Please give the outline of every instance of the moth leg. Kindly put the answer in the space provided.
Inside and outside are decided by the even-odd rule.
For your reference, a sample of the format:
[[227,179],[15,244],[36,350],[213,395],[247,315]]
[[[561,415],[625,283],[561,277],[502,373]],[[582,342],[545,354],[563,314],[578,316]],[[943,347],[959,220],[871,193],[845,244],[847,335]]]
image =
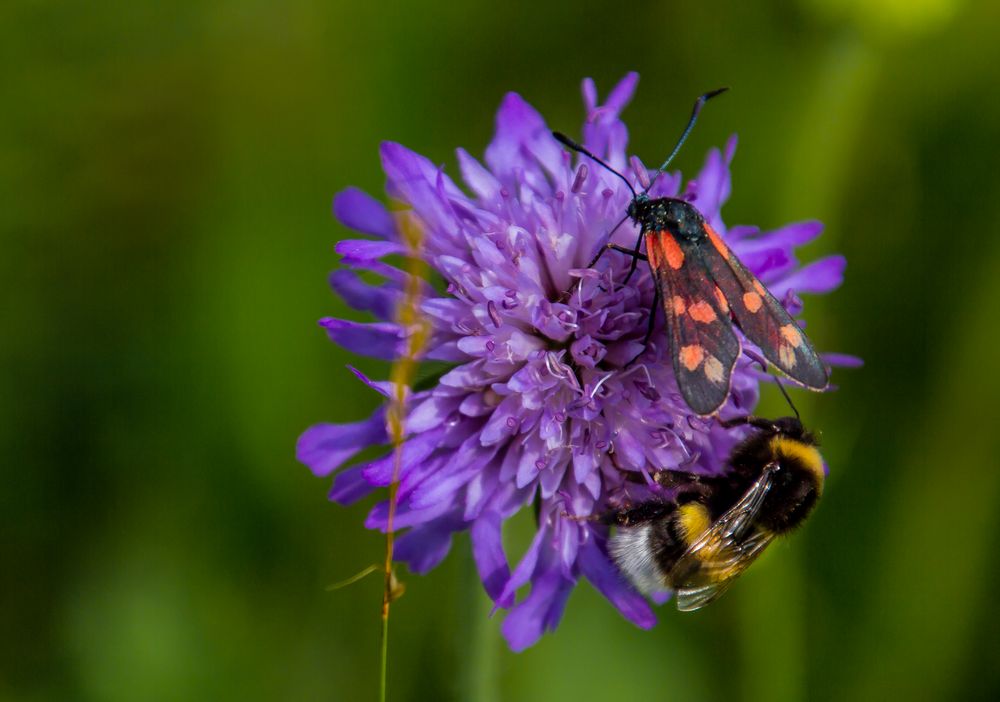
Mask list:
[[623,367],[627,368],[633,364],[645,351],[653,332],[656,318],[656,314],[659,307],[660,299],[660,290],[658,285],[654,292],[654,299],[649,314],[647,331],[642,342],[642,349]]
[[629,249],[613,243],[609,243],[602,247],[597,254],[587,266],[589,268],[593,268],[605,253],[610,250],[614,250],[625,254],[633,258],[633,270],[639,259],[645,261],[649,259],[637,249],[635,250]]
[[[631,276],[631,271],[634,271],[638,260],[648,261],[648,257],[637,250],[631,250],[616,244],[610,243],[601,248],[601,249],[588,266],[588,268],[593,268],[603,255],[610,250],[614,250],[625,254],[633,258],[632,266],[630,270],[629,276]],[[600,290],[606,290],[602,285]]]
[[643,232],[640,230],[634,249],[631,253],[633,259],[628,273],[622,283],[623,286],[626,285],[636,270],[641,255],[644,260],[649,260],[640,254],[640,248],[642,244],[643,236]]
[[612,249],[625,254],[633,258],[633,268],[638,260],[648,261],[648,257],[637,250],[629,249],[616,244],[608,244],[605,249]]

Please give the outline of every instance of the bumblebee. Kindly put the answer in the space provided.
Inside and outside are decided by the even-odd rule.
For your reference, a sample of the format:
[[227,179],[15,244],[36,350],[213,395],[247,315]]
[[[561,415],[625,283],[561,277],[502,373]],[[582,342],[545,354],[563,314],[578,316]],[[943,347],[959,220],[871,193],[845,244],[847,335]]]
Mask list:
[[724,475],[708,477],[679,471],[660,471],[655,477],[658,483],[674,492],[672,500],[646,502],[607,514],[604,520],[617,527],[609,542],[609,551],[623,574],[644,594],[667,590],[675,591],[678,610],[694,611],[719,598],[776,537],[790,532],[803,523],[817,503],[823,489],[825,470],[816,439],[797,418],[787,417],[771,420],[749,416],[723,422],[723,426],[751,425],[756,431],[735,447],[728,460],[729,469]]

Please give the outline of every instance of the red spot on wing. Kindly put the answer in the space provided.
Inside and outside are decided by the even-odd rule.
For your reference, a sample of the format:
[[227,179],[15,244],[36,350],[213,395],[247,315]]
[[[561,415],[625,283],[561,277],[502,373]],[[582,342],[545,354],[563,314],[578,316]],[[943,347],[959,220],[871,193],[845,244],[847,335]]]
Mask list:
[[726,298],[721,289],[715,285],[714,290],[717,301],[719,305],[719,309],[724,313],[728,313],[730,310],[728,302]]
[[696,344],[684,346],[680,349],[679,356],[681,363],[690,371],[694,371],[701,363],[704,357],[704,349],[699,345]]
[[760,294],[753,292],[746,292],[742,297],[744,305],[749,312],[756,313],[761,307],[763,302]]
[[706,222],[704,225],[705,230],[709,239],[717,251],[727,260],[730,256],[730,251],[726,245],[710,225]]
[[796,364],[796,357],[793,348],[787,344],[783,343],[779,345],[778,350],[779,358],[786,368],[790,370],[794,368]]
[[782,337],[794,348],[798,348],[802,342],[802,335],[798,328],[792,324],[785,324],[780,330]]
[[704,366],[704,372],[707,378],[713,383],[720,384],[725,381],[725,374],[723,365],[719,360],[713,356],[709,356],[705,359]]
[[715,321],[717,317],[714,310],[711,305],[704,301],[698,301],[688,307],[688,312],[692,318],[696,321],[704,323],[709,323]]
[[672,270],[679,270],[684,265],[685,254],[671,234],[664,230],[647,234],[646,238],[647,244],[647,256],[652,267],[657,268],[661,266],[664,261]]
[[645,234],[646,244],[646,252],[650,268],[657,269],[661,268],[662,262],[660,255],[660,249],[658,245],[657,232],[648,232]]

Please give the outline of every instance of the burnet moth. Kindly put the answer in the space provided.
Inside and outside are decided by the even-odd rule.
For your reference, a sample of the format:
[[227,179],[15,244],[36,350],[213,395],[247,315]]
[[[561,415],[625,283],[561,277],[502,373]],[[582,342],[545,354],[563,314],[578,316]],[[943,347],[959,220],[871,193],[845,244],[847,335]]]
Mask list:
[[[619,226],[629,218],[640,229],[634,250],[608,242],[588,265],[592,268],[606,251],[614,249],[634,258],[623,285],[630,279],[639,260],[647,261],[657,288],[646,341],[652,332],[656,305],[661,302],[666,318],[666,329],[673,368],[682,395],[691,409],[700,415],[712,415],[725,401],[729,393],[732,370],[741,352],[741,343],[733,328],[734,321],[749,341],[758,346],[767,360],[792,379],[809,388],[820,391],[828,386],[827,369],[802,331],[780,303],[739,260],[691,202],[676,197],[650,198],[648,192],[676,155],[692,129],[705,102],[725,91],[726,87],[703,94],[696,101],[686,128],[668,158],[653,174],[644,190],[638,194],[627,179],[582,146],[557,131],[552,135],[565,146],[584,155],[623,180],[634,195]],[[640,252],[644,241],[646,253]]]

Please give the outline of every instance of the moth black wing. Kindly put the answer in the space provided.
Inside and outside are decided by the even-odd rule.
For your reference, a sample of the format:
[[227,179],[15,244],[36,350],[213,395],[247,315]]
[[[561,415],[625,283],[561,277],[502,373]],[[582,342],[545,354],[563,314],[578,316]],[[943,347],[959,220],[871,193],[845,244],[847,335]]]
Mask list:
[[767,359],[789,377],[810,388],[820,390],[828,386],[828,374],[822,361],[798,325],[775,298],[730,250],[708,223],[703,224],[708,241],[701,247],[703,260],[710,275],[723,294],[736,321],[747,338],[759,347]]
[[692,410],[701,415],[713,414],[723,403],[729,394],[731,374],[741,348],[722,298],[707,271],[698,246],[682,244],[667,230],[646,232],[646,251],[654,278],[659,290],[665,315],[672,363],[681,394]]

